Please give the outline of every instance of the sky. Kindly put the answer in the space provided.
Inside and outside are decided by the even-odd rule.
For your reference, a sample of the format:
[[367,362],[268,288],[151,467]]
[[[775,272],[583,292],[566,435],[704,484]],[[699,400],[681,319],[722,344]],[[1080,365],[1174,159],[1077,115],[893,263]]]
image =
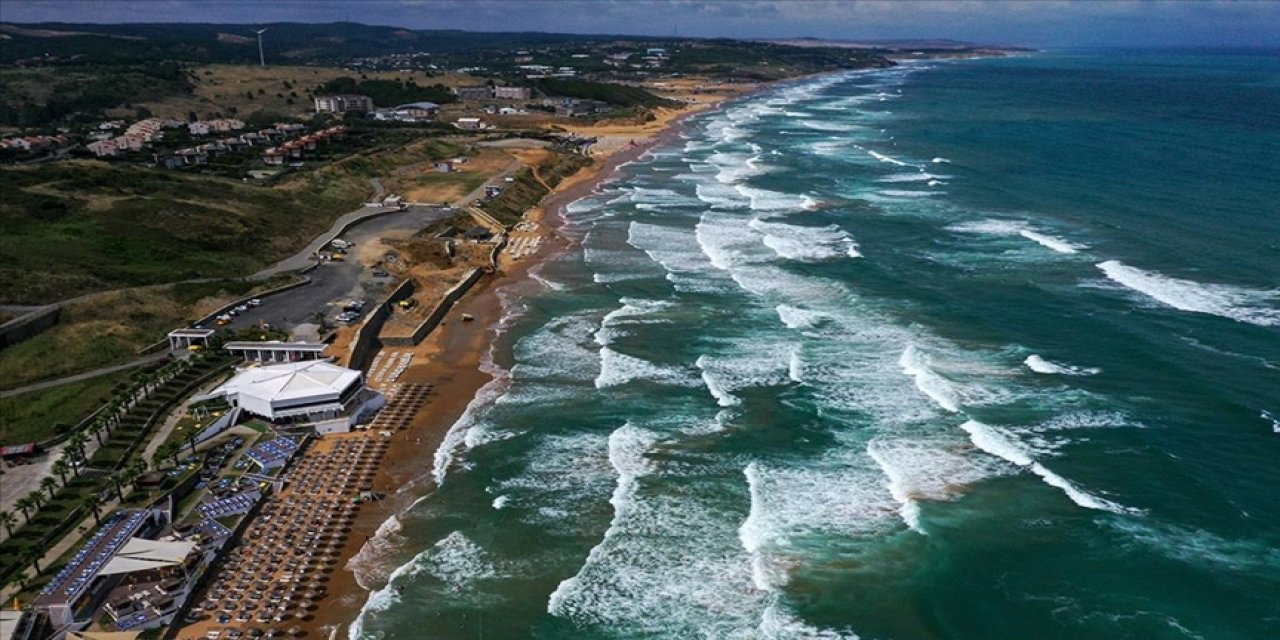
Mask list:
[[0,4],[0,20],[16,22],[203,22],[256,24],[272,22],[320,22],[349,21],[421,29],[458,29],[478,31],[515,31],[754,38],[811,37],[845,39],[945,38],[985,43],[1037,46],[1280,46],[1280,0],[1001,0],[753,0],[696,2],[691,0],[306,0],[3,0]]

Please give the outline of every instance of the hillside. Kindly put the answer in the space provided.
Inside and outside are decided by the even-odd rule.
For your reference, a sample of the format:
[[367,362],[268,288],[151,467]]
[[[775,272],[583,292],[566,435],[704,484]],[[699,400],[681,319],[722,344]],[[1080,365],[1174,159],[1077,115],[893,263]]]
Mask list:
[[40,303],[104,289],[178,281],[185,279],[245,275],[300,248],[342,214],[356,208],[369,193],[368,179],[404,164],[458,154],[462,148],[450,142],[427,140],[391,150],[363,153],[310,172],[298,173],[272,187],[233,180],[94,160],[80,160],[0,169],[0,228],[0,303]]
[[265,28],[264,39],[269,60],[276,63],[312,63],[357,57],[421,51],[445,53],[481,49],[496,49],[605,40],[611,37],[537,33],[477,33],[451,30],[417,31],[394,27],[344,23],[313,24],[273,23],[258,25],[198,24],[121,24],[113,25],[57,23],[22,24],[2,23],[0,31],[6,38],[0,52],[0,65],[43,58],[59,64],[123,64],[168,59],[202,63],[255,63],[258,59],[255,30]]

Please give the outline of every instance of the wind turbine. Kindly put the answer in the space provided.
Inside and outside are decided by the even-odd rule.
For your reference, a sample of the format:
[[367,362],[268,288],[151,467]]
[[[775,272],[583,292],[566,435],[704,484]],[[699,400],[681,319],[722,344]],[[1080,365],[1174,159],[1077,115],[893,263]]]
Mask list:
[[256,30],[259,51],[260,57],[260,65],[265,67],[265,59],[263,51],[262,35],[267,29],[265,28],[260,30]]

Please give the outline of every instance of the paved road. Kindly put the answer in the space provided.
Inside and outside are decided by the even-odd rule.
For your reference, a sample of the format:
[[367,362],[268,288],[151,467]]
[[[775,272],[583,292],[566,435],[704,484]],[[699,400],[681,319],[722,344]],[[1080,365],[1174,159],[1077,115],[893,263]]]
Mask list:
[[105,367],[57,379],[37,383],[3,391],[0,391],[0,399],[32,391],[50,388],[97,377],[106,374],[133,368],[156,362],[168,357],[168,352],[162,352],[119,365]]
[[[343,262],[331,262],[322,264],[309,274],[313,283],[266,298],[260,307],[252,308],[237,316],[229,327],[239,329],[253,327],[264,321],[276,327],[287,328],[303,323],[314,322],[314,314],[323,311],[332,323],[334,314],[341,312],[341,303],[352,299],[363,298],[370,301],[370,305],[385,294],[396,281],[392,278],[376,278],[357,261],[353,259]],[[410,230],[415,231],[454,214],[453,210],[431,207],[412,207],[406,211],[392,213],[365,221],[344,234],[344,239],[359,245],[372,241],[390,232]]]

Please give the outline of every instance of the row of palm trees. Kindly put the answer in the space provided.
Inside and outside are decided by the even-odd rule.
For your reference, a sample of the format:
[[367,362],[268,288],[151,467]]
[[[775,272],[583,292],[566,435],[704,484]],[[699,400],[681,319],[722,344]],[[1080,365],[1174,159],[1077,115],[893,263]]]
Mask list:
[[[60,456],[50,467],[54,475],[42,479],[37,490],[15,502],[14,507],[22,513],[22,523],[28,522],[58,491],[81,473],[89,462],[88,446],[92,435],[100,448],[124,422],[130,410],[146,399],[153,392],[189,367],[189,362],[177,360],[149,370],[139,370],[130,375],[131,383],[122,389],[98,411],[92,422],[68,437]],[[123,489],[133,483],[147,468],[146,461],[136,460],[121,472],[108,477],[106,484],[123,501]],[[102,498],[95,490],[83,499],[81,504],[94,514],[95,522],[99,522]],[[16,514],[0,510],[0,523],[11,538],[14,528],[20,524]]]

